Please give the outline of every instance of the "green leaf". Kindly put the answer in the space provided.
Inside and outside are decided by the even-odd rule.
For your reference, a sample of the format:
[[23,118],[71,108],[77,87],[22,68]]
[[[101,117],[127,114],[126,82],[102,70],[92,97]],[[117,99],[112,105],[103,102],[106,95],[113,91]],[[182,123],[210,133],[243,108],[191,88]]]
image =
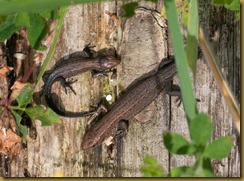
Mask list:
[[52,19],[56,19],[60,16],[57,14],[57,10],[44,10],[40,12],[39,11],[40,16],[44,17],[42,18]]
[[17,98],[16,99],[18,103],[18,107],[21,107],[26,105],[31,101],[32,97],[32,91],[30,85],[31,84],[26,84],[22,90],[20,92]]
[[197,159],[196,160],[195,165],[191,168],[193,168],[193,172],[192,177],[210,177],[214,176],[212,168],[211,161],[209,158],[205,158],[201,156]]
[[191,167],[185,166],[181,166],[183,167],[178,167],[172,168],[170,175],[172,177],[192,177],[194,173],[193,172],[193,168]]
[[212,4],[219,6],[223,6],[227,9],[234,11],[236,10],[240,10],[240,0],[212,0]]
[[61,0],[57,0],[53,1],[47,0],[18,0],[12,1],[14,0],[9,0],[7,1],[1,2],[0,11],[0,15],[5,15],[13,13],[26,11],[27,12],[39,12],[45,9],[53,9],[70,5],[73,5],[79,3],[83,3],[81,4],[88,3],[92,3],[106,1],[104,0]]
[[197,149],[183,137],[180,135],[175,133],[169,134],[171,133],[167,133],[163,135],[164,143],[164,144],[169,151],[176,154],[191,154],[195,152],[196,150]]
[[16,15],[14,13],[13,15],[5,16],[1,16],[3,20],[4,18],[5,20],[5,21],[1,23],[1,27],[3,24],[14,24],[15,22]]
[[27,127],[22,125],[21,122],[22,117],[21,116],[19,113],[11,109],[11,111],[15,118],[17,127],[18,127],[18,130],[23,140],[24,142],[27,134]]
[[214,175],[211,163],[211,160],[208,158],[203,158],[202,165],[202,171],[201,175],[198,176],[205,177],[213,177]]
[[240,12],[236,12],[235,15],[235,20],[239,20],[240,18]]
[[165,19],[167,19],[165,6],[163,6],[161,12],[161,16]]
[[36,106],[27,108],[26,109],[25,111],[26,113],[31,119],[32,120],[38,119],[39,120],[42,122],[42,126],[46,126],[53,125],[55,123],[61,123],[61,121],[58,115],[53,111],[49,108],[48,107],[45,111],[44,108],[41,106]]
[[125,4],[121,7],[125,10],[125,14],[123,16],[128,18],[133,16],[135,14],[134,10],[135,12],[135,10],[138,6],[138,2],[133,2]]
[[211,3],[215,5],[224,5],[226,2],[226,0],[212,0],[212,2]]
[[7,16],[1,15],[0,18],[0,23],[5,22],[7,18]]
[[190,67],[193,73],[194,81],[196,77],[196,66],[198,51],[198,29],[199,25],[198,6],[198,0],[191,0],[189,6],[189,15],[187,36],[186,47],[186,53],[189,67]]
[[30,22],[30,26],[28,27],[27,32],[28,39],[33,48],[38,49],[40,49],[40,44],[41,40],[45,37],[46,33],[46,26],[41,16],[36,13],[29,13]]
[[17,13],[16,16],[15,24],[18,26],[22,26],[29,27],[30,25],[30,21],[29,14],[25,12],[20,12],[22,13]]
[[[229,4],[227,5],[231,4],[234,0],[225,0],[225,4]],[[238,1],[239,1],[240,0],[238,0]]]
[[189,13],[185,11],[183,11],[182,20],[182,22],[186,27],[188,24]]
[[205,146],[207,142],[210,138],[212,134],[213,128],[213,126],[210,119],[207,115],[203,113],[199,113],[191,122],[189,126],[191,138],[195,145],[200,146]]
[[201,160],[197,160],[196,163],[200,163],[200,165],[196,164],[192,167],[185,166],[173,168],[170,174],[171,177],[213,177],[214,175],[213,173],[210,159],[206,158],[205,158]]
[[164,177],[165,175],[165,174],[162,168],[153,157],[149,156],[146,156],[144,160],[145,164],[140,169],[143,175],[143,177]]
[[227,137],[222,137],[217,140],[214,141],[209,144],[206,148],[204,152],[204,156],[209,158],[212,159],[217,159],[219,160],[229,156],[229,155],[231,151],[231,147],[232,149],[234,137],[232,136],[225,136]]
[[240,0],[234,0],[229,4],[225,4],[224,6],[225,8],[233,11],[238,10],[239,12],[240,8]]
[[0,27],[0,41],[4,41],[4,40],[9,38],[13,33],[19,30],[20,26],[16,26],[15,21],[16,16],[15,15],[11,15],[7,17],[6,21],[1,24]]

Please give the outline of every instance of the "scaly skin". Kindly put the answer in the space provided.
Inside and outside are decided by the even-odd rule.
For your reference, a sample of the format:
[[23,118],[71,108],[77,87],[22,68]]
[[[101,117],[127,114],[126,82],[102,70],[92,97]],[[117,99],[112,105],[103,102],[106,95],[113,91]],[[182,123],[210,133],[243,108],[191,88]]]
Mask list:
[[[140,112],[145,108],[163,91],[169,94],[171,90],[172,84],[171,86],[171,81],[173,77],[176,73],[176,69],[175,64],[173,60],[166,62],[161,68],[159,68],[157,72],[139,81],[133,85],[128,88],[125,92],[112,106],[110,110],[106,115],[86,132],[83,138],[81,148],[84,150],[100,145],[110,134],[117,124],[122,120],[128,120]],[[179,95],[178,93],[174,95]]]
[[52,70],[47,73],[44,74],[43,78],[44,84],[43,89],[42,91],[45,97],[47,105],[58,114],[65,117],[81,117],[88,116],[94,114],[94,112],[79,112],[61,111],[54,103],[51,96],[51,88],[53,84],[57,81],[61,81],[61,84],[64,88],[69,87],[74,93],[74,91],[70,85],[73,82],[66,82],[65,79],[85,72],[94,70],[99,71],[103,71],[108,70],[118,65],[119,64],[119,60],[112,56],[99,56],[95,58],[81,58],[77,57],[69,59],[60,63]]

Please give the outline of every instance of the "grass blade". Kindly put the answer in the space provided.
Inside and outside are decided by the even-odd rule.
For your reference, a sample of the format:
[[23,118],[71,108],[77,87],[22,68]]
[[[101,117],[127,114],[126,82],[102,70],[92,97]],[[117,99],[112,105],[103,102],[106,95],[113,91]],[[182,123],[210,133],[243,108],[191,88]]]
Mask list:
[[190,3],[189,15],[188,24],[188,28],[186,46],[186,53],[189,67],[190,67],[193,73],[194,79],[195,81],[196,73],[196,67],[198,51],[198,31],[199,27],[198,4],[198,0],[191,0]]
[[51,46],[48,54],[44,62],[36,81],[35,86],[33,90],[33,92],[34,92],[42,77],[48,65],[52,59],[55,51],[56,46],[61,30],[63,23],[64,17],[66,13],[67,8],[65,7],[61,7],[60,10],[60,16],[57,23],[56,31],[54,37],[53,42]]
[[188,71],[188,65],[186,56],[184,48],[182,36],[180,31],[180,27],[178,22],[178,18],[176,9],[175,2],[174,0],[165,0],[164,3],[165,3],[166,13],[167,16],[170,33],[171,41],[172,39],[172,44],[175,55],[176,67],[177,67],[178,75],[180,83],[182,98],[185,111],[188,121],[189,122],[196,116],[197,110],[196,105],[196,101],[194,95],[190,78]]

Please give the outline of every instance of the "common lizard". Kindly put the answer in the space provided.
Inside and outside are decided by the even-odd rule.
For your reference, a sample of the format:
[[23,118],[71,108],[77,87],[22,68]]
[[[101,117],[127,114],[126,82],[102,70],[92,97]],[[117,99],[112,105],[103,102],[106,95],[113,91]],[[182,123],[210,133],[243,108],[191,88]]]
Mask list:
[[145,108],[163,91],[170,95],[175,95],[179,96],[179,91],[172,92],[172,88],[171,81],[176,72],[175,62],[172,60],[166,60],[163,64],[155,73],[147,77],[142,79],[134,84],[128,87],[124,94],[122,94],[116,102],[114,102],[109,111],[101,120],[96,123],[89,129],[88,129],[83,138],[81,148],[84,150],[100,145],[111,133],[114,129],[117,124],[122,120],[128,120],[140,112]]
[[58,114],[65,117],[76,117],[89,116],[94,114],[96,112],[77,112],[63,111],[58,108],[54,103],[51,96],[51,89],[53,84],[58,81],[61,81],[61,85],[66,89],[67,87],[69,88],[75,93],[73,89],[70,84],[74,82],[70,81],[66,81],[65,79],[88,71],[96,71],[103,72],[103,71],[111,69],[119,64],[119,60],[113,56],[109,55],[99,55],[95,57],[91,57],[91,52],[88,46],[84,49],[84,50],[88,56],[88,57],[84,58],[78,57],[72,57],[67,60],[64,60],[57,64],[51,71],[47,71],[44,75],[43,77],[44,85],[42,91],[45,97],[46,102],[50,108],[56,112]]

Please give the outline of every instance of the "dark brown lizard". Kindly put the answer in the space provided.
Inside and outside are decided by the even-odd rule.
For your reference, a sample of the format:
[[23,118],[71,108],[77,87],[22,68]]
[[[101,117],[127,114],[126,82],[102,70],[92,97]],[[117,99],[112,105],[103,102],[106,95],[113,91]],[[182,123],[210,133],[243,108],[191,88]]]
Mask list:
[[160,67],[157,72],[147,77],[142,79],[133,85],[128,88],[111,107],[110,111],[99,121],[89,129],[84,135],[81,147],[84,150],[100,145],[111,133],[117,125],[119,121],[124,120],[128,120],[140,112],[145,108],[163,91],[164,91],[170,95],[174,94],[179,96],[179,92],[171,92],[172,84],[171,86],[171,81],[173,77],[176,73],[176,69],[175,64],[173,60],[169,60],[164,62],[163,66]]
[[[59,109],[58,108],[54,103],[51,96],[51,88],[54,83],[61,80],[61,84],[66,90],[67,86],[69,88],[75,93],[70,84],[74,82],[70,81],[66,81],[65,79],[74,76],[78,74],[81,74],[87,71],[93,71],[93,70],[101,72],[108,70],[118,65],[120,61],[113,56],[104,55],[100,55],[96,57],[92,57],[89,49],[87,53],[90,56],[85,58],[77,57],[72,57],[67,60],[64,60],[59,63],[55,66],[53,70],[49,71],[46,72],[43,77],[44,85],[42,90],[42,94],[44,94],[48,106],[58,114],[62,116],[69,117],[76,117],[89,116],[94,114],[96,112],[77,112],[63,111]],[[87,48],[88,49],[90,47],[86,47],[85,49]]]

